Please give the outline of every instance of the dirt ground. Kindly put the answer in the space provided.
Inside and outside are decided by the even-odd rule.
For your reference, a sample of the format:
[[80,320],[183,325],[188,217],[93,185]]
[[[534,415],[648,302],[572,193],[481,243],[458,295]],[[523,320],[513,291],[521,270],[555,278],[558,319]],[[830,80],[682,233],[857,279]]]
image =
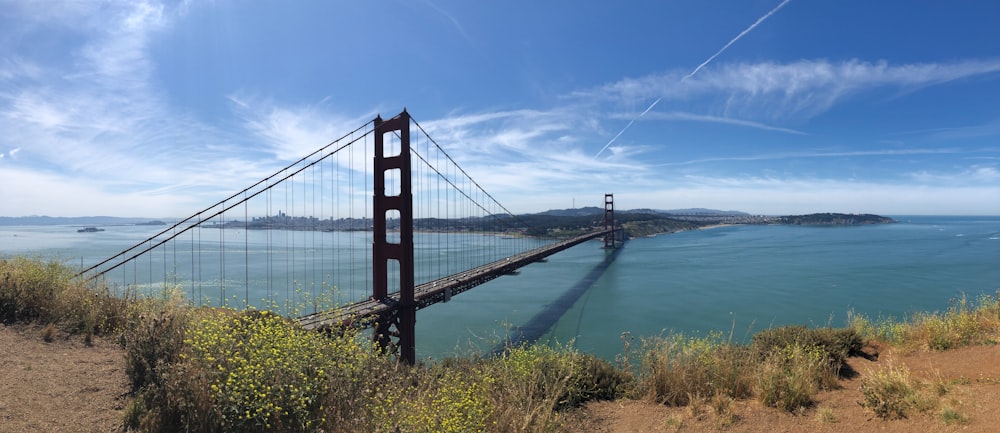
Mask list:
[[0,433],[71,432],[120,432],[128,388],[124,367],[124,355],[119,345],[95,338],[92,346],[87,346],[80,336],[68,338],[57,333],[52,343],[43,342],[41,327],[22,325],[8,326],[0,325]]
[[[691,432],[842,432],[846,431],[901,432],[933,431],[952,432],[1000,432],[1000,346],[982,346],[943,352],[896,353],[890,349],[882,348],[877,361],[851,357],[848,364],[857,374],[841,382],[841,389],[820,393],[813,407],[796,414],[765,407],[755,401],[731,401],[723,415],[719,415],[711,402],[684,408],[674,408],[643,401],[624,400],[592,403],[565,415],[570,431],[598,433]],[[67,432],[120,432],[128,388],[122,350],[115,343],[96,339],[92,346],[85,345],[81,337],[57,336],[51,344],[43,341],[41,328],[36,326],[0,326],[0,433]],[[906,366],[914,378],[927,385],[929,393],[936,383],[949,384],[937,410],[912,415],[909,419],[883,421],[858,404],[862,398],[859,388],[861,378],[870,372],[889,364]],[[940,416],[940,408],[952,408],[967,418],[967,422],[945,425]]]

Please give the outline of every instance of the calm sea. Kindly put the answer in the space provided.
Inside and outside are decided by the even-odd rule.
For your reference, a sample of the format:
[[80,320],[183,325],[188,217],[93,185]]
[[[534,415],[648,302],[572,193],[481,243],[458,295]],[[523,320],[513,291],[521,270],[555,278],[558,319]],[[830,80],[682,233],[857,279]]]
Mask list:
[[[949,300],[964,295],[973,298],[1000,290],[1000,217],[899,217],[899,224],[849,227],[732,226],[631,240],[617,252],[604,251],[600,242],[585,243],[522,269],[518,276],[505,276],[417,313],[418,356],[429,357],[488,350],[504,339],[573,341],[581,350],[612,358],[621,351],[621,333],[644,337],[673,331],[702,335],[711,331],[731,332],[740,342],[759,329],[786,324],[844,326],[848,310],[874,317],[905,317],[917,311],[938,311],[948,308]],[[89,264],[118,251],[158,229],[154,227],[125,227],[82,238],[72,226],[0,226],[0,254],[54,257],[72,264]]]

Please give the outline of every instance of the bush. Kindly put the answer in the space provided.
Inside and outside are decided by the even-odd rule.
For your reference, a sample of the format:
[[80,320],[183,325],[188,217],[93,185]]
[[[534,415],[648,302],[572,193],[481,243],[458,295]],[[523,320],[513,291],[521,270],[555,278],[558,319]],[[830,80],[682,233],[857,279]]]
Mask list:
[[575,377],[565,398],[565,405],[574,407],[586,402],[596,400],[613,400],[621,397],[634,380],[631,375],[614,367],[610,362],[589,354],[578,354],[577,359],[577,367],[574,373]]
[[126,371],[132,389],[135,393],[146,387],[163,385],[163,367],[177,361],[184,344],[184,337],[190,318],[188,309],[167,301],[146,300],[133,303],[129,313],[127,328],[121,337],[121,343],[125,351]]
[[349,333],[339,336],[329,336],[304,330],[273,313],[251,311],[239,313],[223,310],[216,310],[191,324],[183,340],[183,349],[172,361],[170,373],[159,376],[168,380],[158,382],[164,392],[155,398],[164,398],[161,424],[190,427],[215,418],[216,425],[207,431],[314,431],[326,422],[325,414],[329,396],[341,383],[366,379],[361,370],[366,359],[375,355]]
[[828,361],[839,368],[848,357],[860,352],[864,344],[858,332],[851,328],[834,329],[830,328],[821,328],[813,329],[802,326],[785,326],[781,327],[763,330],[752,337],[751,344],[757,352],[766,357],[769,353],[782,350],[787,347],[796,346],[805,348],[814,347],[821,351]]
[[793,344],[779,349],[772,350],[764,359],[756,373],[755,392],[759,399],[764,405],[789,411],[793,411],[811,404],[812,398],[820,389],[829,388],[836,385],[837,374],[828,359],[828,354],[815,346],[804,346]]

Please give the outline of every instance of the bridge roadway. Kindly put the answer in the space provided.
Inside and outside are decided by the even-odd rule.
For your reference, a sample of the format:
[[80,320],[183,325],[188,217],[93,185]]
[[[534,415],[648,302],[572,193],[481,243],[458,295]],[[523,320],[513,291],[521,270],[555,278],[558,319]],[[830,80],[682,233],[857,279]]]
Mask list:
[[[611,230],[602,229],[572,238],[550,244],[471,269],[418,285],[414,289],[414,298],[417,310],[441,302],[447,302],[450,298],[503,275],[513,274],[518,269],[579,244],[603,236]],[[354,303],[332,310],[304,316],[294,319],[306,329],[311,330],[328,329],[334,326],[370,326],[377,317],[396,308],[399,303],[398,298],[391,298],[380,300],[370,299]]]

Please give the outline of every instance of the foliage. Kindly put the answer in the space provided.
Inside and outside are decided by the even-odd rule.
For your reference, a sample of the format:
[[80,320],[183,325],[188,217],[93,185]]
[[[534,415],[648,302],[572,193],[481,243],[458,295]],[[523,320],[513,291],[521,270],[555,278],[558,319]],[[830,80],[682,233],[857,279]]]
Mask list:
[[493,379],[488,375],[475,375],[473,371],[466,369],[444,369],[436,370],[410,370],[412,381],[403,382],[391,380],[377,385],[376,398],[368,401],[368,412],[375,431],[434,432],[487,432],[492,412],[489,396]]
[[865,341],[881,341],[889,343],[897,343],[901,341],[906,330],[906,323],[890,318],[878,318],[873,320],[861,314],[857,314],[852,310],[847,313],[848,328],[852,329]]
[[951,301],[950,306],[944,313],[936,314],[923,313],[915,315],[906,335],[907,339],[918,342],[930,350],[947,350],[957,347],[983,343],[990,338],[990,334],[996,332],[1000,321],[994,312],[996,308],[996,299],[989,296],[984,296],[979,299],[978,307],[964,295],[958,299]]
[[213,310],[200,319],[192,321],[184,335],[182,349],[170,361],[168,370],[157,375],[161,379],[152,383],[158,391],[147,396],[153,404],[148,406],[163,426],[180,426],[187,430],[215,419],[217,431],[314,431],[325,422],[325,398],[339,382],[356,380],[367,358],[375,355],[350,334],[330,336],[304,330],[273,313],[252,311],[237,313],[227,310]]

